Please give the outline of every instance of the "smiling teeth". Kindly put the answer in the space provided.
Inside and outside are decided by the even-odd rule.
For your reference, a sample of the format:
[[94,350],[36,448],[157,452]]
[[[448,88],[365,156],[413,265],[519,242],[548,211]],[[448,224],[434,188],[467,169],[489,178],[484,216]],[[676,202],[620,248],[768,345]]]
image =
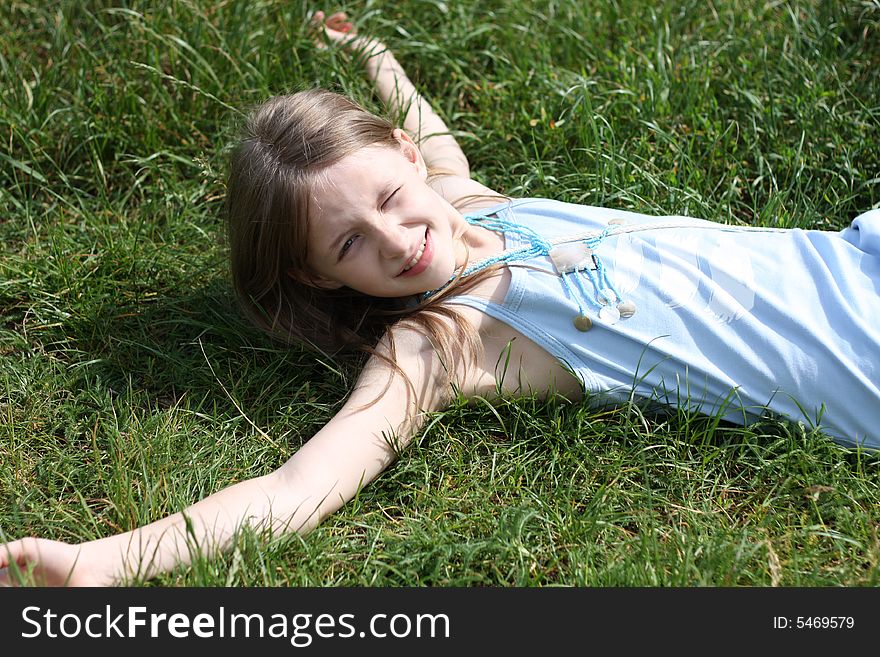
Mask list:
[[417,252],[413,257],[406,265],[403,270],[404,272],[407,271],[417,264],[423,255],[426,244],[426,237],[422,242]]

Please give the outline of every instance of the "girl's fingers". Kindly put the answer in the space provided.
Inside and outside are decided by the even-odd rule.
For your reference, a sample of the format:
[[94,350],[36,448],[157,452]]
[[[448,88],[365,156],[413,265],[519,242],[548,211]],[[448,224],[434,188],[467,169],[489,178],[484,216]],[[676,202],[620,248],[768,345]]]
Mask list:
[[[344,12],[337,12],[327,17],[324,11],[316,10],[312,16],[310,21],[312,29],[323,31],[323,37],[341,43],[345,41],[344,36],[354,33],[354,26],[348,19],[348,15]],[[326,42],[317,35],[316,44],[318,48],[326,48]]]
[[352,23],[348,21],[348,15],[344,12],[336,12],[326,20],[326,23],[329,28],[342,32],[350,32],[353,27]]
[[17,563],[21,560],[22,554],[22,540],[11,542],[0,546],[0,568],[8,568],[13,562]]
[[20,586],[25,582],[25,580],[22,575],[22,570],[18,568],[11,572],[9,567],[2,567],[0,570],[0,588],[8,588]]
[[[25,541],[28,539],[20,539],[20,540],[5,544],[0,546],[0,586],[5,587],[15,586],[19,581],[21,569],[25,568],[29,559],[29,556],[25,548]],[[19,577],[13,577],[10,573],[10,571],[19,575]]]

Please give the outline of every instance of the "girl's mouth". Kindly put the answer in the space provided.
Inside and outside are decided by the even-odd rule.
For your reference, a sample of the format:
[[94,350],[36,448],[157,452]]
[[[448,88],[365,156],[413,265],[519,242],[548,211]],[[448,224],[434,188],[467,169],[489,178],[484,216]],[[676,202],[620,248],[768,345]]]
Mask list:
[[414,276],[419,274],[425,270],[430,265],[433,258],[433,241],[431,240],[429,230],[426,229],[424,238],[416,253],[412,256],[398,276]]

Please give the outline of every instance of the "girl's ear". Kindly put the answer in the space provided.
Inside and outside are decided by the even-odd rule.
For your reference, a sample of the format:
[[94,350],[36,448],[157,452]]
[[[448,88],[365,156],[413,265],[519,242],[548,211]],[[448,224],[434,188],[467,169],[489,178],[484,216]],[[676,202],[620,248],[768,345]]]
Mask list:
[[427,178],[427,167],[419,148],[408,134],[399,128],[395,128],[391,134],[398,142],[404,155],[417,169],[419,173],[423,178]]
[[296,281],[303,284],[320,289],[338,289],[344,286],[340,283],[319,275],[305,275],[301,272],[291,267],[287,269],[287,275]]

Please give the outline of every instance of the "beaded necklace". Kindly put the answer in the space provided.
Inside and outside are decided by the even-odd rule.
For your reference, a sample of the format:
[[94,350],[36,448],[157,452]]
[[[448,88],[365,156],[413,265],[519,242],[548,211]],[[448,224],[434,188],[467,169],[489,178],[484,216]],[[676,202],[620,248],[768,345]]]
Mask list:
[[[529,227],[513,223],[507,220],[479,215],[465,215],[465,219],[469,224],[483,227],[501,234],[511,232],[525,239],[528,245],[514,249],[509,249],[469,265],[460,275],[465,277],[495,264],[507,264],[541,256],[549,257],[569,296],[578,305],[579,313],[572,321],[578,330],[587,332],[592,326],[592,321],[587,311],[587,305],[598,309],[597,315],[603,322],[611,324],[630,317],[636,312],[634,302],[624,300],[613,284],[601,259],[595,251],[608,235],[615,231],[616,225],[610,223],[604,230],[580,236],[548,240]],[[457,277],[453,276],[441,287],[423,294],[420,299],[425,300],[444,289]],[[592,294],[587,290],[582,272],[593,286]]]

